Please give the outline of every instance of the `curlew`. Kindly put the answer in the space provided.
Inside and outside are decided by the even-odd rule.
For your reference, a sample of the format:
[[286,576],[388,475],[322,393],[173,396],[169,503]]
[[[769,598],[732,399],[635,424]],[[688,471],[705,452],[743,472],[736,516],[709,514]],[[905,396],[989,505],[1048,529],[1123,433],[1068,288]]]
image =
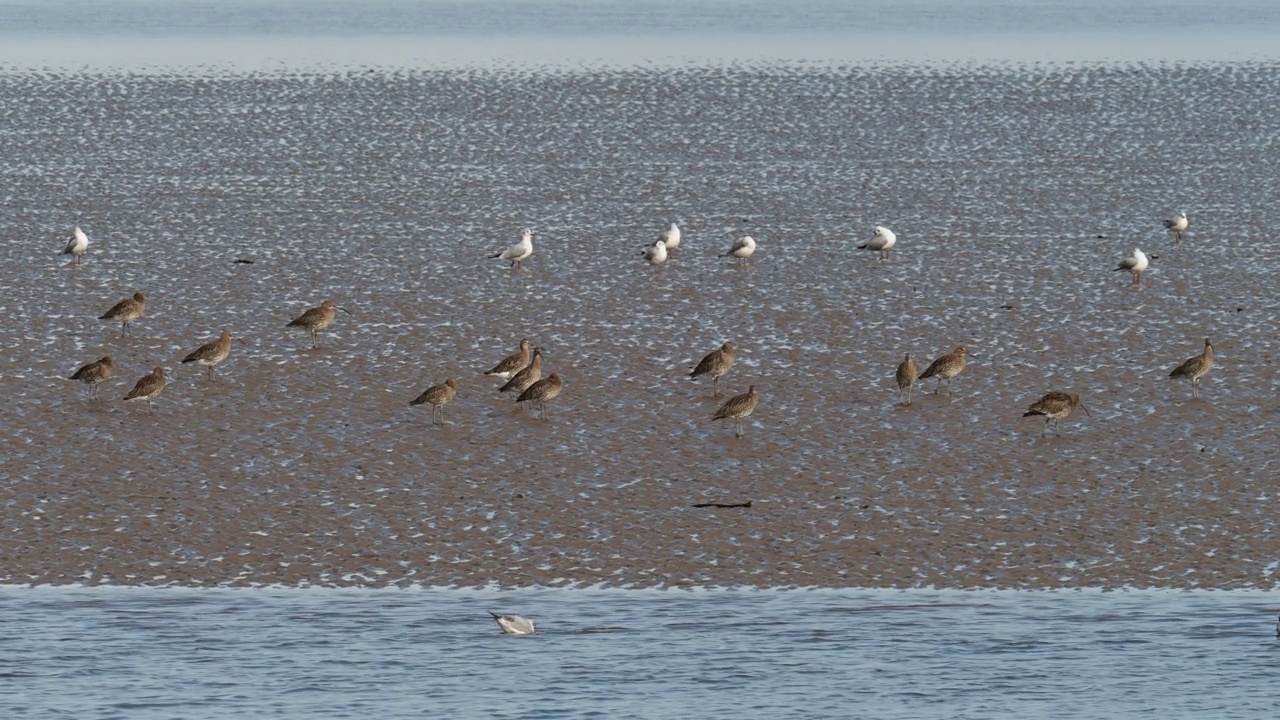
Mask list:
[[663,240],[660,238],[651,245],[645,248],[641,254],[648,263],[653,266],[658,266],[664,264],[668,259],[668,250]]
[[154,413],[151,401],[162,392],[166,385],[166,379],[163,367],[156,366],[151,373],[141,378],[123,399],[127,401],[146,400],[149,412]]
[[546,403],[559,395],[563,388],[563,383],[558,373],[551,373],[548,377],[535,382],[521,393],[518,397],[517,402],[522,403],[529,401],[536,401],[539,406],[542,420],[548,420]]
[[1181,241],[1183,236],[1183,232],[1187,229],[1189,223],[1185,212],[1180,211],[1177,215],[1170,219],[1164,221],[1165,226],[1174,236],[1174,242],[1177,243]]
[[659,239],[664,245],[666,250],[671,251],[678,250],[682,237],[681,231],[676,223],[672,222],[668,228],[660,234]]
[[530,363],[513,375],[510,380],[499,389],[498,393],[514,392],[518,396],[541,378],[541,373],[543,350],[540,346],[534,346]]
[[531,229],[526,228],[522,232],[522,236],[521,240],[504,251],[488,256],[492,259],[511,260],[511,267],[519,270],[522,266],[522,262],[532,255],[533,250],[532,237],[534,233]]
[[730,248],[719,257],[732,257],[737,258],[739,264],[744,264],[756,249],[756,243],[752,237],[748,236],[743,236],[738,238]]
[[76,226],[70,239],[61,254],[72,256],[72,264],[77,265],[81,263],[82,257],[87,251],[89,243],[87,236],[80,227]]
[[118,302],[102,315],[99,319],[119,320],[122,324],[121,336],[132,335],[130,325],[135,320],[142,316],[145,310],[145,296],[140,292],[136,292],[132,297]]
[[522,339],[519,344],[519,351],[515,354],[506,357],[492,368],[484,373],[484,375],[509,379],[530,363],[530,349],[531,345],[529,339]]
[[504,634],[515,635],[534,635],[535,631],[534,624],[529,620],[517,615],[501,615],[490,612],[493,618]]
[[114,364],[110,356],[105,356],[99,360],[86,364],[79,368],[69,379],[79,381],[89,385],[90,396],[91,400],[98,397],[97,386],[111,377],[114,371]]
[[181,362],[185,364],[194,362],[207,368],[209,381],[215,379],[215,366],[223,361],[230,355],[232,339],[244,345],[243,340],[234,336],[224,328],[218,340],[203,345],[196,350],[188,354]]
[[1086,415],[1090,415],[1088,408],[1081,403],[1079,394],[1068,394],[1063,392],[1051,391],[1029,406],[1023,417],[1041,416],[1045,417],[1045,424],[1042,430],[1042,438],[1045,434],[1051,422],[1053,423],[1056,431],[1058,421],[1071,415],[1078,406],[1085,411]]
[[445,425],[444,414],[444,406],[456,398],[457,386],[455,379],[447,379],[444,383],[432,386],[427,389],[408,404],[412,406],[427,404],[432,406],[433,412],[432,420],[433,424]]
[[713,379],[713,397],[719,397],[718,379],[727,374],[733,366],[735,359],[735,346],[730,342],[725,342],[721,347],[705,356],[689,374],[689,378],[695,378],[708,373]]
[[867,243],[858,246],[858,249],[862,249],[874,251],[879,251],[878,261],[888,259],[889,253],[896,243],[896,235],[890,230],[882,226],[875,226],[874,231],[875,238]]
[[747,393],[735,396],[724,402],[713,416],[713,420],[731,418],[735,420],[735,436],[739,438],[743,437],[743,429],[742,420],[753,413],[758,404],[759,398],[755,385],[750,385]]
[[951,380],[962,372],[967,363],[966,357],[979,357],[965,351],[964,347],[957,347],[954,351],[939,357],[933,361],[925,371],[918,376],[921,380],[933,377],[938,378],[938,384],[935,388],[935,395],[939,392],[942,380],[948,383],[949,395],[952,394]]
[[300,316],[288,323],[286,327],[301,327],[310,332],[313,339],[313,349],[319,348],[318,339],[318,332],[332,326],[336,318],[336,311],[341,310],[351,316],[348,310],[336,305],[329,300],[324,300],[319,307],[309,309]]
[[896,382],[900,392],[900,401],[903,401],[903,395],[905,392],[905,405],[910,405],[912,401],[912,396],[914,385],[920,374],[918,368],[914,362],[910,353],[907,353],[903,362],[897,367],[896,374]]
[[1141,275],[1149,266],[1149,258],[1139,249],[1135,248],[1132,256],[1123,259],[1115,269],[1117,271],[1127,271],[1131,274],[1132,284],[1141,285]]
[[1193,398],[1199,398],[1199,384],[1201,379],[1209,374],[1214,365],[1214,353],[1210,339],[1206,337],[1202,354],[1198,355],[1187,360],[1170,372],[1169,377],[1174,379],[1191,378]]

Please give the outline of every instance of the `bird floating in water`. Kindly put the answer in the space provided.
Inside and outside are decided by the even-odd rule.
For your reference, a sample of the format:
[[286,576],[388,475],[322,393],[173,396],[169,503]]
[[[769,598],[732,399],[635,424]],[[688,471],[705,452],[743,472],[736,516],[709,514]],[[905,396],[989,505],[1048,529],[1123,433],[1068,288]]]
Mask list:
[[518,615],[502,615],[490,612],[491,615],[504,634],[513,635],[531,635],[535,634],[535,630],[533,622],[525,618]]

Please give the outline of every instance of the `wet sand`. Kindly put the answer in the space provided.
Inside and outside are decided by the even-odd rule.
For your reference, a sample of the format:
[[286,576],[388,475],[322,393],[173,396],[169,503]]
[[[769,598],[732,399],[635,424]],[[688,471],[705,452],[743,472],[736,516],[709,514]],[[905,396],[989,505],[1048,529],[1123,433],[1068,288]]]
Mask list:
[[[0,91],[12,98],[0,280],[4,290],[0,419],[0,583],[164,585],[490,585],[988,587],[1272,587],[1280,546],[1275,517],[1277,251],[1266,144],[1279,135],[1280,75],[1271,64],[835,69],[757,68],[547,73],[472,72],[193,76],[12,73],[0,76]],[[502,382],[480,375],[527,337],[546,348],[544,370],[565,377],[546,423],[496,394]],[[740,349],[725,397],[756,383],[763,397],[741,440],[713,415],[710,383],[687,380],[689,366],[728,339]],[[898,407],[893,368],[911,350],[921,367],[959,344],[978,355],[948,395],[923,382],[911,407]],[[1049,389],[1081,393],[1087,406],[1046,439],[1025,408]],[[1219,359],[1198,400],[1166,374],[1200,348],[1212,336]],[[202,368],[177,361],[225,328],[243,338],[209,383]],[[313,351],[309,335],[284,325],[325,298],[347,308]],[[407,401],[451,376],[460,386],[442,429]],[[152,414],[119,398],[157,363],[173,376]],[[638,252],[674,219],[686,237],[669,265],[652,269]],[[108,353],[117,371],[97,402],[66,376]],[[97,315],[136,290],[148,296],[131,339]],[[535,253],[521,273],[485,256],[509,246],[524,225],[536,229]],[[1112,268],[1136,246],[1158,256],[1138,290]],[[899,235],[892,263],[855,250],[879,223]],[[716,257],[743,231],[760,243],[747,269]],[[92,238],[82,268],[57,255],[77,222]],[[1186,241],[1174,248],[1160,221],[1183,208],[1192,218]],[[750,508],[693,508],[693,504],[749,502]]]

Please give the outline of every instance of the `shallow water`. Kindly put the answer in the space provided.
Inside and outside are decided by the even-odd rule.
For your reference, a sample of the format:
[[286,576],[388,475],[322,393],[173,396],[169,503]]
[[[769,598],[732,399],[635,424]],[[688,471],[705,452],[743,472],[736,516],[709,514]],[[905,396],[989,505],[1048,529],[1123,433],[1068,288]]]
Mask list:
[[[0,588],[0,656],[0,712],[8,717],[71,715],[82,718],[253,717],[570,717],[847,717],[854,706],[859,717],[1203,717],[1270,718],[1277,710],[1272,672],[1280,645],[1273,630],[1275,603],[1268,593],[933,591],[650,592],[628,591],[333,591]],[[487,615],[488,610],[526,614],[544,634],[530,638],[502,636]]]

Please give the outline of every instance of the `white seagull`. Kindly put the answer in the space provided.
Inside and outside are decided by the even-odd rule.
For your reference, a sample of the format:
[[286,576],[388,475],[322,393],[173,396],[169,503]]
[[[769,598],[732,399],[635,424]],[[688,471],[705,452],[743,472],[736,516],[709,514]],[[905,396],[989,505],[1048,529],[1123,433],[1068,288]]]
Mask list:
[[875,239],[858,246],[859,249],[871,250],[880,252],[879,260],[887,259],[889,251],[893,248],[896,242],[896,235],[890,230],[882,226],[875,226],[874,231]]
[[535,634],[534,624],[529,620],[517,615],[501,615],[490,612],[493,618],[504,634],[517,635],[531,635]]
[[642,254],[647,262],[653,266],[657,266],[666,262],[668,258],[668,247],[664,239],[660,237],[650,246],[643,250]]
[[71,255],[73,264],[80,264],[82,255],[86,253],[89,243],[87,236],[77,225],[73,230],[73,235],[68,242],[64,250],[61,254],[67,255]]
[[738,259],[740,264],[744,263],[754,252],[756,248],[756,243],[752,237],[748,236],[743,236],[738,238],[728,251],[719,256],[722,257],[734,257]]
[[511,266],[518,269],[522,267],[520,263],[532,255],[533,249],[532,240],[533,232],[531,229],[526,228],[522,232],[522,239],[517,243],[511,246],[507,250],[488,256],[492,259],[496,258],[511,261]]
[[676,223],[672,222],[669,228],[661,233],[659,237],[667,250],[676,250],[680,244],[682,236],[680,229]]
[[1123,259],[1115,269],[1118,271],[1123,270],[1130,272],[1134,284],[1141,284],[1141,274],[1148,268],[1149,264],[1148,257],[1139,249],[1135,248],[1132,256]]
[[1174,241],[1177,242],[1181,241],[1183,232],[1188,228],[1188,219],[1185,213],[1180,211],[1177,215],[1170,219],[1164,221],[1165,227],[1171,231],[1174,235]]

